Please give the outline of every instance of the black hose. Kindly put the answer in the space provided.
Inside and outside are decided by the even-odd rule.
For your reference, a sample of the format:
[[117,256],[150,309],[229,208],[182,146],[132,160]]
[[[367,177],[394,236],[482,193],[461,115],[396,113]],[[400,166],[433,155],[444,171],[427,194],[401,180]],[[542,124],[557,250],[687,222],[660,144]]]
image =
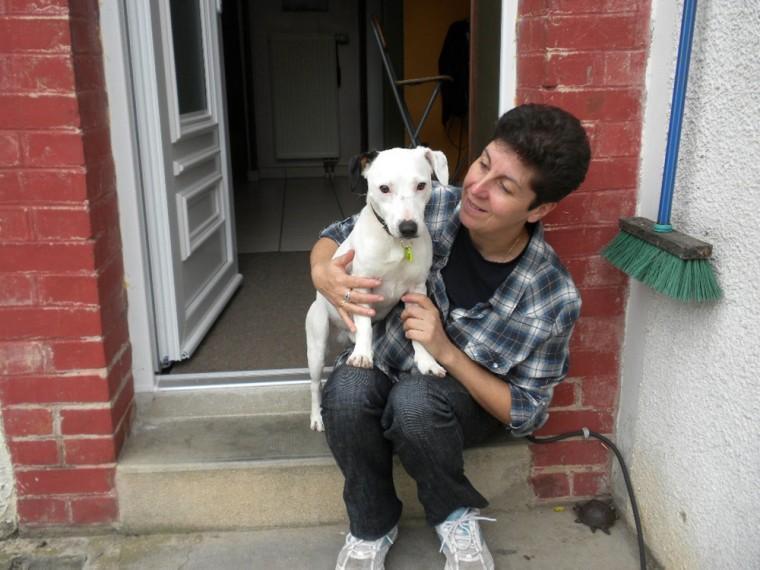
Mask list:
[[639,553],[640,567],[641,570],[646,570],[646,553],[645,546],[639,513],[633,488],[627,468],[623,458],[616,446],[609,439],[602,435],[584,428],[583,430],[568,432],[555,436],[538,438],[534,436],[528,436],[525,438],[534,443],[542,444],[555,442],[572,437],[583,437],[587,439],[592,436],[598,439],[614,452],[620,464],[629,496],[636,528]]

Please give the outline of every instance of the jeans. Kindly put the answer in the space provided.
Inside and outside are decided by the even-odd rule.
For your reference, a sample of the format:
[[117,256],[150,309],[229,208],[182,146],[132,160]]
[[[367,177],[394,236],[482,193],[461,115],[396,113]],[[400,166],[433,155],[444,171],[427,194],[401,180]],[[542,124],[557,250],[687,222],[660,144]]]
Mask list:
[[417,484],[418,497],[424,509],[427,522],[432,526],[439,524],[453,511],[461,507],[484,508],[488,503],[464,475],[463,448],[482,442],[503,425],[477,404],[464,387],[453,377],[438,378],[417,373],[403,374],[396,384],[378,369],[362,369],[342,364],[332,372],[323,390],[322,411],[328,444],[345,478],[343,497],[347,508],[351,534],[363,540],[375,540],[386,534],[398,523],[403,505],[396,495],[392,474],[393,452],[397,453],[403,466]]

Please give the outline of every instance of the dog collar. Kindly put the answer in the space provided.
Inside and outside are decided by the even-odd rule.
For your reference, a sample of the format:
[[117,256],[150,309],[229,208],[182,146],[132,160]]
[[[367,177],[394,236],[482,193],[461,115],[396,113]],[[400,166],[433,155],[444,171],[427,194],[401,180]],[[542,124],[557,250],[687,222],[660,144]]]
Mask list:
[[370,207],[373,213],[383,228],[389,236],[393,237],[384,219],[378,214],[370,202]]
[[[413,252],[411,244],[408,242],[401,241],[404,252],[404,259],[409,262],[413,262]],[[389,236],[393,237],[389,230],[387,224],[383,218],[378,214],[370,202],[369,204],[370,208],[380,224]]]

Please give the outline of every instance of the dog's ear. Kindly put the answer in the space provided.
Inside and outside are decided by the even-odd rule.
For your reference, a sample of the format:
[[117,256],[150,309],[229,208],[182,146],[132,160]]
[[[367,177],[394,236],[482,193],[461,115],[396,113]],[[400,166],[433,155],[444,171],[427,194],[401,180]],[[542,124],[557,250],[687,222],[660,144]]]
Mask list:
[[425,147],[417,147],[423,150],[424,156],[430,165],[435,178],[443,185],[448,185],[449,179],[448,162],[445,154],[440,151],[435,151]]
[[378,151],[370,151],[353,156],[349,161],[349,178],[351,191],[358,194],[365,194],[369,191],[367,181],[363,174],[366,169],[369,165],[378,155]]

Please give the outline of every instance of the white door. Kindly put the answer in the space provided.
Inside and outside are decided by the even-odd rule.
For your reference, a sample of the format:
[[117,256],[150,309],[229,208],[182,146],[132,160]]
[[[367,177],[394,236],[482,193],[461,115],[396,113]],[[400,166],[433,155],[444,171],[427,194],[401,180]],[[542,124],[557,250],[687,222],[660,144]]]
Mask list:
[[128,0],[127,6],[144,199],[148,230],[148,241],[159,359],[162,365],[189,358],[242,281],[242,276],[238,273],[232,205],[220,47],[220,0]]

